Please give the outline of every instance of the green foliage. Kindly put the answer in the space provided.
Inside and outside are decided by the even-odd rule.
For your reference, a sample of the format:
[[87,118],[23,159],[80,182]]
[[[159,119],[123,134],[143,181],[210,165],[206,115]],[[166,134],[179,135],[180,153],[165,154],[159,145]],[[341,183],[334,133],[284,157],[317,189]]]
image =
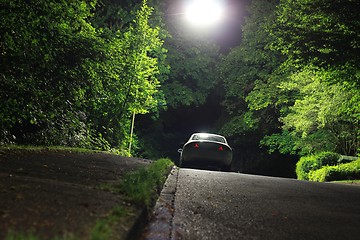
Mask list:
[[[167,105],[172,108],[179,108],[185,106],[198,106],[204,104],[207,98],[219,82],[215,72],[217,64],[219,60],[219,46],[212,41],[205,32],[201,31],[193,32],[182,20],[182,15],[177,16],[169,14],[165,18],[165,26],[170,36],[165,39],[164,46],[168,51],[166,61],[170,68],[167,81],[162,85],[162,89],[165,95]],[[162,4],[163,11],[168,13],[170,8],[176,5],[168,1]],[[173,9],[169,11],[174,11],[178,12],[178,9]]]
[[[266,84],[266,88],[260,87],[257,89],[269,92],[267,93],[263,92],[258,94],[265,102],[261,104],[266,107],[271,103],[273,98],[268,93],[277,90],[271,83],[271,73],[281,64],[282,60],[281,56],[267,48],[267,45],[273,41],[269,36],[267,29],[268,24],[274,19],[275,3],[271,1],[259,0],[261,1],[253,1],[250,8],[251,14],[246,20],[243,30],[243,39],[240,46],[231,50],[231,51],[223,60],[220,66],[220,73],[224,83],[226,97],[230,100],[226,105],[231,113],[236,107],[233,102],[237,103],[239,100],[244,101],[249,93],[259,84],[263,83]],[[252,109],[259,109],[257,106]],[[271,94],[277,94],[274,92]]]
[[[359,132],[359,76],[358,57],[359,45],[357,41],[356,32],[360,22],[351,18],[357,14],[353,8],[359,4],[352,1],[298,1],[284,0],[280,2],[275,13],[266,15],[260,13],[268,8],[265,2],[264,9],[256,7],[263,2],[259,0],[252,3],[250,18],[244,28],[244,40],[241,46],[227,56],[230,61],[224,71],[229,82],[225,81],[229,94],[225,102],[229,106],[228,111],[231,115],[238,111],[256,111],[254,115],[259,117],[261,123],[269,123],[269,117],[279,116],[270,122],[273,126],[281,126],[281,133],[277,130],[267,133],[261,132],[266,136],[260,143],[270,147],[270,152],[277,150],[283,153],[306,155],[324,151],[334,151],[349,155],[356,155],[360,145]],[[231,63],[241,62],[237,66],[245,65],[249,58],[253,60],[250,68],[231,67]],[[260,128],[269,129],[262,124],[258,124]],[[275,7],[275,3],[266,2],[270,6]],[[247,37],[258,32],[257,37]],[[251,57],[250,52],[255,54]],[[269,109],[275,110],[265,112]],[[261,34],[265,35],[262,39]],[[276,60],[271,61],[272,57]]]
[[[355,113],[359,111],[357,104],[351,105],[347,104],[355,98],[359,95],[357,90],[341,83],[333,84],[329,84],[327,80],[335,75],[332,72],[321,69],[315,69],[303,68],[302,72],[294,73],[288,82],[283,82],[280,86],[281,88],[296,91],[298,96],[293,106],[289,107],[287,115],[282,118],[283,128],[299,136],[301,141],[311,143],[312,137],[314,146],[318,143],[331,140],[334,144],[332,151],[338,151],[344,154],[350,155],[355,153],[359,143],[358,134],[359,129],[357,129],[359,118],[355,115],[349,114],[352,108]],[[313,148],[317,151],[325,150],[330,145],[324,145],[325,149],[319,149]]]
[[219,67],[219,72],[224,85],[225,93],[225,101],[223,103],[227,110],[229,121],[224,124],[222,131],[227,134],[235,135],[240,133],[253,132],[258,130],[263,131],[261,134],[265,132],[270,131],[277,126],[277,116],[280,112],[271,106],[275,104],[279,89],[276,86],[277,78],[272,77],[272,74],[282,62],[282,57],[278,54],[270,50],[267,45],[273,41],[269,36],[267,29],[269,22],[273,21],[276,4],[272,1],[260,1],[253,1],[250,7],[251,14],[246,20],[243,30],[243,39],[241,45],[231,50],[229,54],[223,59]]
[[[0,53],[3,60],[0,87],[0,115],[1,137],[2,141],[26,142],[39,140],[39,135],[47,137],[61,130],[70,131],[69,142],[78,141],[80,146],[84,138],[84,133],[88,130],[83,124],[82,119],[87,116],[77,106],[81,100],[77,94],[82,85],[83,78],[79,70],[83,59],[93,55],[97,55],[97,51],[94,47],[98,41],[95,35],[95,30],[86,20],[90,15],[92,1],[88,4],[83,1],[74,1],[70,3],[51,1],[25,2],[20,1],[2,1],[1,14],[4,20],[0,24],[0,28],[3,33],[0,38],[1,44]],[[64,141],[65,133],[53,136],[53,140],[59,137],[58,144]],[[42,142],[47,143],[47,138]],[[32,137],[35,132],[37,136]]]
[[3,60],[0,87],[0,143],[29,143],[43,145],[56,145],[75,146],[107,150],[114,148],[124,148],[129,134],[130,117],[133,111],[140,114],[155,110],[164,99],[160,89],[160,81],[158,77],[167,69],[164,65],[165,51],[162,47],[163,42],[160,38],[160,29],[156,26],[150,26],[149,21],[152,10],[146,3],[127,4],[119,3],[117,8],[123,17],[126,12],[128,21],[116,27],[104,24],[108,19],[103,20],[99,6],[103,11],[108,10],[117,3],[99,4],[95,1],[42,1],[5,1],[1,3],[1,14],[4,20],[0,22],[1,35],[0,53]]
[[172,38],[165,40],[165,46],[168,50],[168,56],[166,60],[170,67],[169,79],[166,82],[162,87],[166,97],[166,101],[168,105],[174,108],[181,106],[199,105],[203,104],[211,91],[217,85],[217,79],[215,76],[215,67],[219,57],[218,48],[216,45],[202,38],[191,40],[174,32]]
[[329,152],[322,152],[320,153],[315,155],[305,156],[300,158],[296,165],[296,170],[297,178],[300,180],[309,180],[310,172],[316,170],[317,170],[325,166],[333,166],[339,164],[341,160],[340,155],[335,153]]
[[359,61],[359,50],[360,46],[359,42],[358,31],[360,24],[357,10],[360,6],[359,1],[345,0],[339,0],[331,1],[323,0],[303,1],[281,0],[277,12],[277,19],[272,32],[278,40],[275,48],[293,59],[298,59],[306,63],[312,62],[314,64],[326,66],[329,64],[334,65],[342,65],[351,63],[355,67]]
[[[297,97],[293,105],[288,107],[283,110],[283,117],[279,118],[283,125],[283,133],[268,137],[264,139],[263,144],[270,146],[272,151],[277,148],[281,152],[295,153],[297,152],[302,155],[325,151],[336,151],[348,155],[355,155],[359,146],[359,104],[353,101],[359,97],[358,89],[354,88],[353,84],[339,83],[331,83],[332,79],[339,76],[339,72],[335,70],[331,71],[307,66],[300,71],[292,74],[287,81],[282,81],[278,87],[290,93]],[[293,141],[287,143],[286,137],[290,135]],[[282,136],[286,138],[281,139]]]
[[116,225],[116,224],[120,224],[119,221],[123,218],[131,214],[129,210],[126,208],[122,206],[116,206],[118,207],[114,207],[110,214],[106,217],[98,220],[92,230],[91,229],[90,238],[92,240],[103,240],[112,239],[116,238],[116,229],[114,229]]
[[324,182],[327,181],[348,180],[353,180],[360,179],[360,160],[356,160],[354,161],[349,163],[337,165],[338,166],[326,166],[320,169],[312,171],[309,172],[309,180],[312,181]]
[[38,152],[43,152],[50,151],[55,152],[60,151],[69,152],[88,153],[95,153],[100,151],[82,148],[76,148],[60,146],[46,146],[22,145],[1,145],[0,148],[0,150],[7,151],[18,151],[16,150],[22,151],[22,150]]
[[269,136],[265,136],[260,142],[260,144],[268,147],[269,149],[269,153],[274,153],[277,149],[280,153],[284,154],[288,153],[292,154],[296,154],[298,149],[297,150],[296,145],[295,143],[297,139],[297,137],[292,135],[287,131],[283,131],[280,133],[273,134]]
[[[299,146],[301,152],[312,153],[327,150],[335,151],[350,155],[356,155],[359,147],[359,104],[353,101],[359,97],[359,72],[358,61],[359,44],[356,32],[360,24],[358,19],[352,19],[358,14],[354,7],[359,7],[359,3],[352,1],[300,1],[282,0],[277,8],[276,21],[270,29],[271,34],[275,40],[271,45],[271,49],[281,52],[288,59],[281,67],[292,71],[289,77],[282,80],[277,86],[285,92],[292,95],[294,100],[293,105],[288,108],[282,110],[283,115],[281,119],[284,131],[288,131],[299,139],[294,142],[294,146]],[[331,144],[325,144],[327,140]]]
[[255,129],[258,128],[258,119],[254,118],[252,112],[247,112],[240,116],[236,116],[226,122],[222,127],[220,131],[221,134],[228,136],[235,136],[241,134],[243,134],[247,132]]
[[132,172],[126,175],[120,187],[120,191],[126,195],[130,201],[140,205],[145,205],[149,207],[155,200],[158,193],[166,179],[171,167],[174,165],[172,161],[164,158],[165,159],[160,159],[152,163],[149,167],[140,169],[134,172]]

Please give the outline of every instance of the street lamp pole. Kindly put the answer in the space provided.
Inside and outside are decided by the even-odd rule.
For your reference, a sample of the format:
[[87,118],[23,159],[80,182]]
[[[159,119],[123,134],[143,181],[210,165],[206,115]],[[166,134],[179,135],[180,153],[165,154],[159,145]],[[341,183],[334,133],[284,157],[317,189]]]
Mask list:
[[132,117],[131,128],[130,135],[129,146],[128,151],[130,156],[131,156],[131,152],[132,144],[133,134],[135,119],[135,108],[133,111]]

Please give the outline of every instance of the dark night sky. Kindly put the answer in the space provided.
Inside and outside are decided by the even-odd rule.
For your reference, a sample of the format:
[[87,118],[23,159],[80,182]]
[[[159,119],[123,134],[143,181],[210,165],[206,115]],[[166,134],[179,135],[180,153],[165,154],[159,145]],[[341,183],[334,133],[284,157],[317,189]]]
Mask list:
[[233,47],[237,46],[241,42],[242,30],[242,25],[244,22],[244,18],[247,14],[247,7],[251,0],[227,0],[226,16],[224,21],[221,25],[221,30],[217,37],[217,41],[221,48],[226,50]]

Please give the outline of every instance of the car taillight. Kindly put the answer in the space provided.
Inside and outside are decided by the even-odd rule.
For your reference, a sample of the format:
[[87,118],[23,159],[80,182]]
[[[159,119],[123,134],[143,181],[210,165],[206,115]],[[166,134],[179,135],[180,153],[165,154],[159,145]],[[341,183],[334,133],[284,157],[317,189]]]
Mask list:
[[223,151],[224,150],[222,146],[221,145],[218,149],[219,151]]
[[199,146],[196,142],[194,145],[194,148],[199,148]]

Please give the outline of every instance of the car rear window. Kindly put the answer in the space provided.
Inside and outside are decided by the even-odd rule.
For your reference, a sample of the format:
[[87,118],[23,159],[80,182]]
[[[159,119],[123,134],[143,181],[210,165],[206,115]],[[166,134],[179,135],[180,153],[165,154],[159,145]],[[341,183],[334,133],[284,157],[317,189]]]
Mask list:
[[223,137],[214,135],[204,134],[195,134],[192,139],[193,140],[203,140],[214,141],[224,143],[226,143],[225,139]]

